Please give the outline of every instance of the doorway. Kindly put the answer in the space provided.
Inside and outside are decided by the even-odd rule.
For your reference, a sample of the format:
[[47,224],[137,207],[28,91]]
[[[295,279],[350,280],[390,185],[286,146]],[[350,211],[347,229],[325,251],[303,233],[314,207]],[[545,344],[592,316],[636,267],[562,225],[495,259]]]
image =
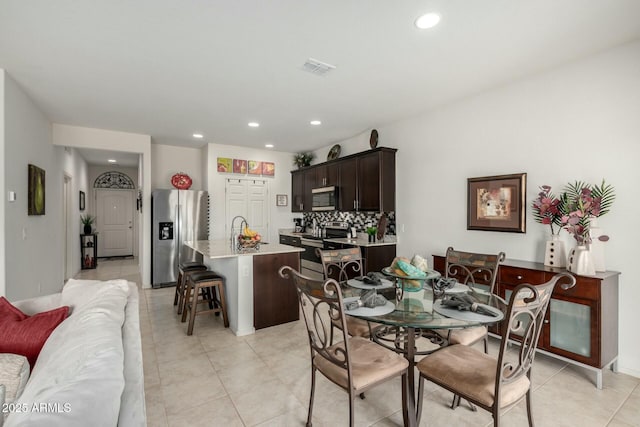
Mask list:
[[[235,179],[227,179],[225,185],[225,191],[226,221],[227,227],[231,227],[231,222],[234,217],[240,215],[244,217],[248,222],[249,227],[253,230],[258,232],[268,242],[269,232],[268,186],[267,180]],[[226,231],[227,236],[231,234],[231,230],[227,228]]]
[[133,256],[133,210],[134,190],[95,189],[96,205],[96,229],[99,234],[98,243],[98,257],[102,258],[107,257],[112,257]]

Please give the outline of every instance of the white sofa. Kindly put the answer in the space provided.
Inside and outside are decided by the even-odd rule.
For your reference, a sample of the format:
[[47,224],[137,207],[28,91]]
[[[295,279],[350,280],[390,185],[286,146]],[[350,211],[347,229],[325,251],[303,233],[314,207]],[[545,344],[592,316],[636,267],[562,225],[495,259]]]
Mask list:
[[25,409],[20,412],[13,412],[6,418],[4,427],[27,426],[146,426],[146,420],[141,342],[139,320],[139,298],[136,284],[122,280],[101,281],[69,280],[60,293],[12,303],[18,308],[29,315],[66,305],[71,306],[71,314],[51,334],[42,349],[24,390],[12,407]]

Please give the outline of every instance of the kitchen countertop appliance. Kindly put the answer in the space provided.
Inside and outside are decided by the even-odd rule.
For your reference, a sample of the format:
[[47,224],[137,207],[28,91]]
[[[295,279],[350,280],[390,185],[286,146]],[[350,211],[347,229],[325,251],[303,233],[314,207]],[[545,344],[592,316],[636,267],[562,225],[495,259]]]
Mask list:
[[208,240],[209,210],[209,197],[207,191],[179,190],[154,190],[152,194],[152,257],[151,282],[153,288],[165,287],[174,285],[177,279],[179,262],[196,261],[202,262],[202,257],[183,243],[187,241]]
[[294,232],[301,233],[305,231],[304,220],[303,218],[295,218],[293,219],[294,223]]

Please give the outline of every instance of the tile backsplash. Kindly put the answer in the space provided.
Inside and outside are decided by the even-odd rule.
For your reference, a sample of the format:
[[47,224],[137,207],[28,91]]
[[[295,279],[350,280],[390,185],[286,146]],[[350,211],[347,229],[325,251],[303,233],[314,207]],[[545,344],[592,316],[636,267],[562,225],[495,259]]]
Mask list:
[[[352,212],[330,211],[328,212],[308,212],[303,214],[305,224],[311,224],[314,218],[319,223],[334,221],[348,222],[351,226],[355,226],[359,232],[364,232],[367,226],[376,226],[382,214],[381,212]],[[388,220],[386,234],[392,235],[396,235],[396,229],[395,212],[386,212]]]

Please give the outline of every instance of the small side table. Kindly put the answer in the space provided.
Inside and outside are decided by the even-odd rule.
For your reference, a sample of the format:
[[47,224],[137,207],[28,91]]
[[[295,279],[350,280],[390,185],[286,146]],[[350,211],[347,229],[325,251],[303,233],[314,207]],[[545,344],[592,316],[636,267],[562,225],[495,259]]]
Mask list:
[[81,251],[81,269],[95,269],[97,266],[97,234],[84,234],[80,235]]

